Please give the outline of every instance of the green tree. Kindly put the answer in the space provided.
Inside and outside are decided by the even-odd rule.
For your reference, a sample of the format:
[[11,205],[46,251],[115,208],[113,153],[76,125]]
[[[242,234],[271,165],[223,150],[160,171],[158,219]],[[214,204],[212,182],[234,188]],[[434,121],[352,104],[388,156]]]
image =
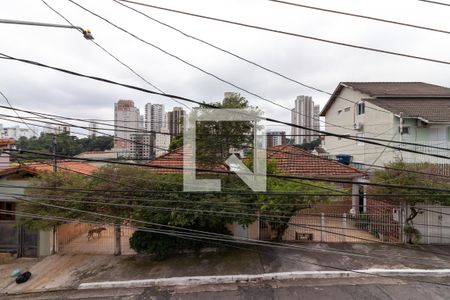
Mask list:
[[[324,185],[306,181],[287,180],[280,178],[267,177],[268,192],[297,192],[297,194],[266,195],[247,193],[182,193],[182,174],[172,174],[162,175],[141,167],[109,165],[102,168],[91,177],[65,172],[42,174],[31,181],[31,185],[41,188],[26,191],[32,197],[32,201],[22,201],[19,206],[20,211],[81,220],[87,222],[91,221],[115,224],[115,237],[120,245],[120,228],[124,219],[138,220],[133,225],[139,227],[145,227],[151,230],[169,230],[168,234],[154,233],[136,231],[129,243],[138,252],[151,253],[161,258],[183,250],[198,250],[209,245],[205,242],[186,240],[170,234],[170,229],[162,225],[167,225],[182,228],[225,234],[230,234],[225,225],[235,223],[247,226],[257,219],[258,213],[264,216],[261,221],[267,222],[276,233],[276,240],[281,241],[284,232],[289,226],[289,219],[318,199],[312,195],[322,189]],[[230,191],[252,192],[236,175],[217,175],[209,174],[204,177],[221,179],[223,191]],[[49,228],[62,222],[23,218],[23,223],[35,228]],[[268,174],[278,174],[276,164],[271,160],[268,165]],[[99,216],[70,209],[83,210],[110,216]],[[54,187],[69,189],[67,190],[54,189]],[[121,249],[116,249],[115,253],[119,254]],[[55,205],[69,209],[53,207]]]
[[173,137],[170,143],[169,147],[169,151],[174,151],[174,150],[183,146],[183,135],[181,134],[178,135]]
[[[196,130],[196,139],[197,161],[201,164],[208,166],[215,166],[224,162],[229,156],[230,148],[243,149],[253,144],[253,132],[254,124],[249,121],[225,121],[221,122],[215,121],[203,121],[197,123]],[[238,94],[234,94],[225,98],[222,102],[213,104],[218,108],[233,109],[245,109],[258,112],[258,108],[250,107],[247,100]],[[201,109],[198,113],[206,113],[211,109],[205,105]]]
[[[113,147],[113,137],[105,136],[91,137],[79,139],[78,137],[70,135],[70,134],[66,132],[56,135],[57,151],[58,154],[68,156],[74,156],[86,151],[102,151],[110,149]],[[43,133],[38,137],[33,137],[29,139],[25,137],[19,138],[16,144],[18,149],[41,152],[49,154],[53,152],[53,134]],[[19,155],[15,155],[16,158],[20,160],[25,160],[29,159],[34,160],[39,159],[48,159],[47,156],[38,157],[34,154],[23,153]]]
[[[257,204],[259,208],[259,212],[262,216],[262,222],[266,222],[275,233],[275,241],[281,241],[284,233],[289,226],[296,226],[289,223],[290,219],[299,213],[302,209],[306,209],[319,200],[314,194],[323,193],[323,188],[332,189],[336,192],[328,192],[331,195],[327,197],[321,197],[320,201],[326,202],[333,197],[333,194],[339,195],[340,190],[329,185],[318,182],[313,182],[302,180],[286,179],[268,176],[267,179],[267,190],[271,192],[281,192],[280,195],[259,195],[257,199]],[[277,167],[276,161],[268,161],[267,166],[267,174],[281,175]],[[286,192],[286,195],[281,194]]]
[[[450,205],[450,197],[441,197],[445,192],[416,189],[411,189],[406,186],[423,186],[433,188],[450,189],[450,183],[447,178],[438,176],[428,175],[426,173],[432,174],[437,172],[433,165],[428,163],[414,164],[399,161],[387,164],[385,169],[380,170],[376,170],[371,178],[371,182],[375,183],[390,184],[405,186],[404,188],[396,188],[381,186],[371,186],[368,193],[379,194],[386,194],[383,200],[389,203],[398,204],[406,204],[410,207],[409,214],[406,218],[406,222],[405,233],[407,234],[409,242],[412,243],[419,233],[414,227],[414,219],[420,214],[424,212],[415,206],[419,203],[426,201],[442,205]],[[416,196],[407,194],[416,194]]]

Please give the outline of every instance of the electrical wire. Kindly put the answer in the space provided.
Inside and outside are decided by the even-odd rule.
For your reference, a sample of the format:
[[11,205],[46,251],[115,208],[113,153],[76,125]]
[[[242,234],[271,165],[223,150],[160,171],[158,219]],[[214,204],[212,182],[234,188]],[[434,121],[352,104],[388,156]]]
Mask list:
[[416,0],[418,1],[427,3],[439,5],[443,6],[447,6],[450,7],[450,4],[436,1],[424,0]]
[[[351,270],[317,263],[313,263],[309,261],[295,258],[296,261],[300,261],[309,264],[324,267],[357,273],[363,274],[367,276],[367,273],[359,271]],[[450,285],[442,283],[438,283],[431,281],[427,281],[416,279],[412,280],[414,281],[426,283],[446,286],[450,286]],[[224,236],[228,238],[225,242],[240,242],[243,238],[235,237],[231,240],[229,236]],[[173,232],[169,233],[168,234],[166,230],[166,235],[178,236],[179,237],[184,236],[188,236],[192,237],[192,235],[184,233],[181,234],[179,233],[174,234]],[[397,278],[396,276],[386,275],[372,274],[368,274],[376,277],[391,278]],[[147,232],[154,232],[164,234],[161,229],[157,230],[154,230],[146,228]],[[208,236],[196,234],[195,238],[210,239]],[[261,250],[256,252],[261,253]],[[187,230],[190,231],[196,231],[194,230]],[[114,217],[111,214],[110,217]],[[276,247],[280,245],[274,245]],[[246,243],[250,245],[247,241]],[[268,246],[264,244],[263,246]],[[186,230],[188,229],[182,228]],[[289,245],[292,246],[294,245]]]
[[[143,39],[135,34],[116,24],[96,13],[90,10],[76,2],[72,0],[67,0],[70,2],[84,10],[89,13],[102,20],[114,27],[136,39],[145,44],[150,46],[155,49],[195,69],[222,82],[259,99],[272,104],[289,111],[289,112],[293,112],[292,109],[285,106],[281,104],[274,100],[269,99],[236,84],[204,69],[164,49],[160,47],[155,44]],[[300,112],[296,111],[293,113],[303,116],[307,116]],[[323,123],[328,124],[326,121],[320,120],[320,118],[314,118]],[[335,124],[330,124],[334,126],[340,126]],[[349,129],[341,126],[342,128]]]
[[[34,65],[40,67],[47,68],[75,76],[86,78],[132,89],[151,94],[154,94],[166,97],[173,97],[177,99],[205,106],[211,108],[217,108],[216,106],[204,103],[180,96],[164,94],[139,87],[114,81],[99,77],[86,75],[81,73],[47,65],[34,61],[32,61],[13,57],[0,52],[0,59],[5,59],[12,60]],[[426,153],[420,151],[409,149],[404,149],[383,144],[372,141],[368,141],[360,138],[353,138],[346,135],[335,134],[326,131],[318,130],[299,125],[270,118],[265,118],[259,117],[258,119],[281,124],[288,126],[309,130],[310,131],[351,140],[365,142],[369,144],[381,146],[385,146],[392,149],[413,153],[436,157],[446,159],[450,159],[450,157],[442,155]]]
[[[227,171],[199,168],[186,168],[180,167],[149,164],[142,164],[117,161],[111,161],[99,159],[79,158],[63,155],[57,155],[27,150],[5,149],[4,152],[8,153],[15,152],[37,154],[49,157],[54,157],[66,159],[70,159],[91,162],[100,162],[132,166],[138,166],[155,169],[184,170],[195,170],[195,171],[221,174],[235,174],[231,171]],[[283,179],[298,179],[302,180],[324,182],[343,183],[354,184],[354,182],[350,180],[345,180],[324,178],[303,176],[278,175],[276,174],[258,174],[250,173],[254,176],[264,176]],[[400,185],[366,182],[358,182],[360,185],[379,186],[393,188],[405,188],[417,190],[424,190],[446,192],[450,192],[449,189],[436,188],[421,186]]]
[[[353,48],[368,51],[397,56],[420,60],[448,65],[450,65],[450,61],[441,60],[409,54],[380,49],[357,45],[336,41],[300,34],[285,31],[254,25],[228,20],[182,11],[158,6],[148,4],[134,1],[124,0],[118,0],[120,1],[138,5],[166,11],[210,20],[254,29],[285,35],[306,39],[312,40],[320,42]],[[72,2],[74,1],[68,0]]]
[[[97,42],[92,39],[90,41],[105,53],[126,68],[143,81],[155,89],[162,93],[164,93],[165,92],[152,83],[137,72],[127,64],[121,60],[119,58]],[[41,0],[47,7],[58,15],[62,18],[69,24],[73,26],[73,24],[63,15],[51,6],[44,0]],[[171,99],[175,102],[187,108],[188,109],[190,109],[190,107],[183,103],[175,99]]]
[[295,3],[286,1],[274,0],[268,0],[275,3],[283,4],[314,10],[335,14],[343,15],[348,16],[365,19],[402,26],[429,31],[447,34],[450,34],[450,31],[434,28],[423,26],[407,23],[379,18],[363,15],[346,12],[316,7],[299,3]]

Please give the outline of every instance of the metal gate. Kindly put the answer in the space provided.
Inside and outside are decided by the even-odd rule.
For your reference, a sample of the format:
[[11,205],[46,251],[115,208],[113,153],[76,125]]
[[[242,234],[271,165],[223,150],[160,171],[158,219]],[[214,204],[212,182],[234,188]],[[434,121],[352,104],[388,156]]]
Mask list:
[[[58,247],[58,252],[77,254],[113,254],[115,248],[114,227],[111,225],[97,225],[81,223],[67,223],[59,226],[57,231]],[[121,226],[121,250],[123,255],[136,254],[129,246],[129,240],[135,230],[131,227],[127,226]],[[92,236],[87,237],[90,230],[94,230]]]
[[324,204],[301,210],[287,221],[273,220],[268,216],[263,216],[259,218],[260,234],[260,240],[270,240],[276,238],[276,231],[275,227],[281,223],[285,222],[288,226],[284,232],[282,239],[287,241],[337,242],[370,243],[377,242],[400,243],[402,240],[402,232],[401,221],[396,214],[400,211],[399,207],[382,205],[374,205],[374,207],[365,206],[361,213],[350,204]]
[[37,230],[29,230],[22,226],[18,226],[15,220],[13,221],[0,221],[0,251],[5,252],[16,253],[18,257],[38,257],[38,239],[39,235]]
[[0,221],[0,251],[5,252],[16,252],[18,248],[18,229],[16,225],[16,223],[13,219],[13,221]]

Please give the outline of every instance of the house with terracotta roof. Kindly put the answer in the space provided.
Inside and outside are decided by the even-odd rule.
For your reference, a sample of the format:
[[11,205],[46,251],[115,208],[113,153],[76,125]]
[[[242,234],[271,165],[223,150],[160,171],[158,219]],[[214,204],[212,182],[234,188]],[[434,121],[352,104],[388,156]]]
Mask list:
[[[362,138],[375,138],[387,140],[382,143],[427,153],[450,156],[450,151],[444,148],[450,148],[450,88],[421,82],[341,82],[339,84],[323,109],[320,115],[326,119],[325,130],[337,134],[354,136]],[[333,136],[326,136],[323,145],[330,155],[346,154],[352,156],[354,162],[369,164],[384,164],[400,158],[407,162],[416,163],[425,162],[449,165],[449,161],[426,155],[394,150],[380,146]],[[400,144],[406,142],[426,145],[422,146]],[[429,148],[424,146],[436,146],[444,149]]]
[[[184,157],[185,152],[188,157],[191,157],[192,153],[192,149],[190,145],[185,145],[187,146],[180,147],[157,158],[148,162],[148,166],[149,165],[154,167],[153,171],[162,174],[181,174],[183,170],[182,170],[184,163]],[[221,164],[212,169],[215,171],[228,171],[228,167],[224,164]],[[201,166],[196,166],[201,169]]]
[[[339,203],[339,213],[349,212],[352,208],[356,211],[364,210],[365,198],[360,187],[361,180],[362,182],[366,174],[358,169],[324,158],[317,156],[295,146],[291,145],[279,145],[267,149],[266,153],[267,159],[275,162],[278,170],[281,174],[301,177],[306,179],[311,178],[333,179],[348,182],[341,184],[336,184],[336,189],[341,189],[355,195],[344,199],[340,198],[336,199]],[[192,151],[188,145],[177,149],[149,162],[149,165],[155,167],[152,171],[164,174],[182,173],[183,164],[183,153],[186,151]],[[264,222],[259,220],[247,226],[242,226],[238,224],[228,224],[227,227],[236,236],[254,239],[267,239],[264,233]],[[215,167],[214,171],[228,171],[229,168],[225,163]]]
[[[30,230],[21,225],[17,225],[18,216],[11,214],[2,214],[1,211],[16,211],[17,198],[17,194],[24,194],[25,190],[29,183],[29,179],[43,172],[53,172],[53,167],[51,163],[36,163],[10,164],[8,156],[2,156],[3,161],[0,167],[0,211],[0,242],[0,252],[5,252],[14,253],[19,257],[37,257],[49,255],[57,248],[57,237],[56,232],[40,230]],[[58,161],[57,165],[59,172],[71,172],[81,174],[90,174],[99,168],[85,162],[73,161]]]

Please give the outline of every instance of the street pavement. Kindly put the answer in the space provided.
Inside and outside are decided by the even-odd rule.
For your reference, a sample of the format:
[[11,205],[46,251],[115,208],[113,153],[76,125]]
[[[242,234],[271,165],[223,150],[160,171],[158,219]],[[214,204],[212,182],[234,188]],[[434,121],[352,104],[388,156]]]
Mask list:
[[[229,299],[256,299],[260,300],[271,299],[301,299],[326,300],[330,299],[337,300],[370,300],[375,299],[388,300],[399,299],[420,300],[424,299],[437,300],[450,300],[450,278],[429,278],[425,279],[439,284],[432,284],[413,281],[417,278],[400,279],[384,278],[342,278],[340,279],[313,279],[293,281],[271,282],[256,284],[242,284],[214,285],[190,287],[154,288],[112,289],[88,290],[72,290],[2,296],[0,300],[31,299],[122,299],[137,300],[152,299],[156,300],[175,299],[201,300],[206,299],[222,300]],[[421,277],[416,280],[426,280]]]

